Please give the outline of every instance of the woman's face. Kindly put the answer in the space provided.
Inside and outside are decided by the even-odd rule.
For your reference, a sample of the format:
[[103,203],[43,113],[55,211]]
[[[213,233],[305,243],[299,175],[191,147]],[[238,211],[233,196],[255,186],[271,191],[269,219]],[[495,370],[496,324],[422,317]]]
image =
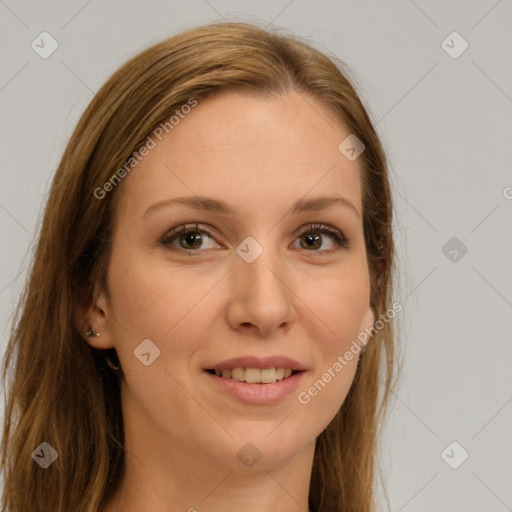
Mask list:
[[[167,449],[175,455],[187,453],[197,461],[206,458],[226,467],[250,466],[256,459],[260,468],[273,467],[291,458],[314,441],[342,405],[355,375],[358,353],[350,361],[343,357],[363,330],[374,322],[369,305],[370,286],[363,232],[359,159],[350,161],[337,148],[350,134],[327,108],[316,99],[293,92],[267,99],[224,91],[208,99],[199,99],[196,107],[159,141],[120,184],[108,273],[108,293],[100,295],[97,303],[106,313],[94,321],[102,336],[89,343],[116,348],[125,376],[122,386],[122,404],[127,440],[165,460]],[[319,197],[345,199],[337,202],[311,201]],[[181,235],[172,231],[193,223]],[[302,370],[283,379],[290,371],[279,369]]]

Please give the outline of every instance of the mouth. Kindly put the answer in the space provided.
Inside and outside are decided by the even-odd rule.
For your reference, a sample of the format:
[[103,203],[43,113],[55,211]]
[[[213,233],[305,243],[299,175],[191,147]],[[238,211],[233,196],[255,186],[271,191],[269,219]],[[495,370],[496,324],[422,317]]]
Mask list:
[[205,371],[210,374],[228,380],[233,380],[250,384],[272,384],[276,382],[286,380],[296,374],[305,372],[302,370],[296,370],[284,367],[254,368],[234,367],[236,368],[216,369],[206,369]]

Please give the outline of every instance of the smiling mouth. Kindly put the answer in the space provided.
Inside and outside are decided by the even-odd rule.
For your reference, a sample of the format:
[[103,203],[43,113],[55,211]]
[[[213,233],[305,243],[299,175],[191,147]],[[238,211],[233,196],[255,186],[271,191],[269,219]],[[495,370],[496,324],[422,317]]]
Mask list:
[[221,369],[206,369],[207,372],[218,377],[252,384],[254,383],[271,384],[279,381],[284,380],[297,373],[301,373],[302,371],[293,370],[289,368],[280,367],[276,367],[264,369],[254,368],[243,368],[240,367],[236,368],[219,370]]

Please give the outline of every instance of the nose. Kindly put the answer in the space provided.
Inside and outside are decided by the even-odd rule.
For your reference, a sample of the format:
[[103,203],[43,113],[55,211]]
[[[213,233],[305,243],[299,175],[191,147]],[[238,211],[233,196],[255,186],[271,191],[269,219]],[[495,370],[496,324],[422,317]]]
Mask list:
[[261,254],[253,261],[249,263],[240,257],[236,258],[231,276],[231,294],[228,311],[228,321],[234,330],[247,332],[260,337],[272,337],[288,330],[296,319],[295,301],[296,297],[293,291],[293,285],[290,281],[290,273],[286,271],[286,266],[275,250],[265,248]]

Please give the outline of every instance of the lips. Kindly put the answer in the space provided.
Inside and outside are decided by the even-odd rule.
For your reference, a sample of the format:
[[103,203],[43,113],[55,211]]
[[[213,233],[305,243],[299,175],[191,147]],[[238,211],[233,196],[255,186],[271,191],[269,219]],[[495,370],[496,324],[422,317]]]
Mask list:
[[[290,375],[279,380],[268,373],[272,373],[273,369],[269,372],[265,369],[251,368],[246,369],[239,367],[233,369],[225,369],[221,372],[226,373],[225,377],[216,375],[215,370],[204,370],[204,374],[215,390],[219,391],[223,394],[234,398],[239,401],[244,403],[258,406],[276,404],[292,395],[300,384],[306,373],[305,370],[292,371],[288,368]],[[247,373],[249,370],[249,382],[246,380],[237,380],[231,377],[227,377],[228,372],[237,372],[237,368],[240,372],[244,372],[245,378],[247,380]],[[260,380],[256,379],[255,371],[260,373]]]
[[288,368],[295,372],[299,371],[303,371],[307,369],[306,367],[297,361],[284,356],[270,356],[262,358],[254,356],[247,356],[230,359],[220,362],[207,367],[205,370],[221,370],[232,370],[235,368],[243,368],[266,369],[283,367],[284,368]]

